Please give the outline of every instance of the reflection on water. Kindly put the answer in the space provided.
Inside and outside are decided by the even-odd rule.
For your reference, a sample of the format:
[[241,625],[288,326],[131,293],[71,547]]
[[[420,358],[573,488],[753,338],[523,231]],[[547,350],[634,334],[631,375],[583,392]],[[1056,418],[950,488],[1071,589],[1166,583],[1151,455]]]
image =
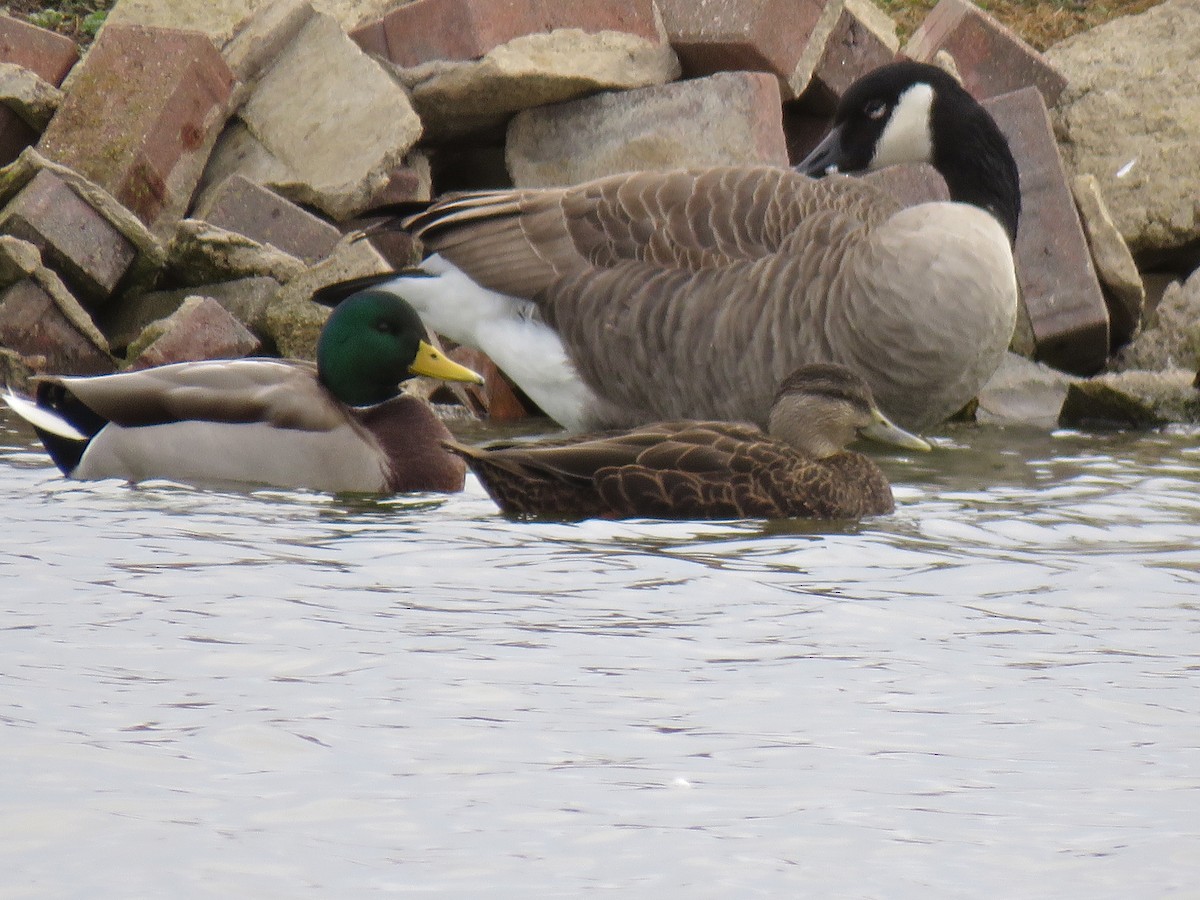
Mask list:
[[280,896],[428,891],[463,896],[669,893],[678,896],[995,896],[1112,896],[1188,894],[1200,877],[1200,770],[1200,499],[1196,432],[1090,435],[991,428],[946,430],[935,454],[881,460],[896,486],[898,513],[862,523],[512,523],[499,517],[476,482],[462,496],[350,500],[300,492],[202,492],[169,484],[67,483],[15,423],[0,419],[3,797],[0,819],[7,896],[81,895]]

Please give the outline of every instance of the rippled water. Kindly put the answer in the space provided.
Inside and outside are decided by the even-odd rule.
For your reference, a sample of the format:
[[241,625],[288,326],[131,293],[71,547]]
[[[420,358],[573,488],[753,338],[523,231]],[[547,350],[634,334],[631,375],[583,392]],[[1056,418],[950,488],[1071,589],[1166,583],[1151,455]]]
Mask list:
[[463,496],[358,502],[294,492],[222,493],[169,485],[66,482],[12,419],[0,420],[0,742],[0,849],[6,896],[352,896],[397,892],[462,896],[1194,897],[1200,878],[1200,457],[1197,433],[1090,435],[982,428],[947,431],[934,455],[885,460],[900,503],[896,515],[847,528],[775,523],[516,524],[500,518],[475,482]]

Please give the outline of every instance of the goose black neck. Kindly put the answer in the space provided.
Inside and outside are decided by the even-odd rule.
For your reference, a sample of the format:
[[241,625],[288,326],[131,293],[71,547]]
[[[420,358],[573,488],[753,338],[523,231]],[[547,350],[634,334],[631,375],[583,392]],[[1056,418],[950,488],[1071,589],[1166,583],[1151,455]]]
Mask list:
[[[964,97],[946,104],[934,103],[932,129],[935,136],[933,164],[945,179],[951,198],[955,201],[973,204],[991,213],[1005,229],[1011,241],[1015,242],[1021,208],[1019,176],[1017,166],[1006,139],[988,112],[964,92]],[[949,105],[958,107],[952,113]]]

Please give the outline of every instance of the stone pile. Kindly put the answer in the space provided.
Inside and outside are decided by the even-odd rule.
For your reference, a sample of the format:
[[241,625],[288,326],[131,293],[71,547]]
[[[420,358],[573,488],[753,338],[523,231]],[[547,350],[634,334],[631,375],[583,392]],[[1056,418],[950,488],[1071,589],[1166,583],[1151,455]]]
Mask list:
[[[1192,381],[1200,362],[1200,275],[1167,285],[1160,304],[1147,303],[1140,267],[1185,277],[1200,261],[1200,173],[1192,158],[1199,143],[1200,9],[1192,0],[1170,0],[1144,14],[1110,23],[1040,54],[968,0],[942,0],[903,47],[892,22],[871,0],[413,0],[232,0],[219,5],[120,0],[82,61],[72,41],[0,15],[0,294],[0,347],[9,380],[40,371],[90,373],[190,359],[267,353],[310,357],[327,311],[309,302],[312,291],[332,282],[414,263],[418,255],[405,235],[355,242],[344,237],[370,209],[463,188],[568,184],[618,171],[726,164],[789,165],[819,141],[839,97],[856,77],[899,55],[945,65],[988,106],[1012,144],[1021,171],[1023,211],[1016,256],[1024,310],[1012,350],[1049,367],[1011,360],[981,399],[980,416],[1054,419],[1060,410],[1075,423],[1106,419],[1085,398],[1132,389],[1138,409],[1097,400],[1120,423],[1199,418]],[[930,168],[910,167],[871,175],[907,203],[945,197],[945,186]],[[470,409],[503,419],[527,414],[520,398],[497,376],[486,391],[460,397]],[[1146,369],[1163,375],[1096,374]]]

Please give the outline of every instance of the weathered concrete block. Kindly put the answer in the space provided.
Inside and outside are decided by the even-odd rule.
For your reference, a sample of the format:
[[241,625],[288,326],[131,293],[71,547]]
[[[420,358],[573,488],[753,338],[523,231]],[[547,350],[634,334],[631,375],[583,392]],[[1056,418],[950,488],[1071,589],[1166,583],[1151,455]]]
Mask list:
[[1022,211],[1015,250],[1018,281],[1039,359],[1065,371],[1090,376],[1104,365],[1109,349],[1108,314],[1043,99],[1037,88],[1030,87],[983,101],[1008,140],[1020,172]]
[[304,0],[275,0],[265,3],[253,0],[254,10],[234,27],[235,33],[222,47],[222,55],[239,81],[245,84],[253,82],[271,66],[316,14],[312,4]]
[[342,236],[335,227],[275,193],[238,174],[226,179],[193,210],[193,217],[223,229],[241,234],[261,244],[268,244],[312,264],[328,256]]
[[26,359],[32,367],[42,372],[83,375],[108,373],[115,369],[115,364],[107,352],[107,348],[79,306],[69,312],[63,308],[64,301],[70,303],[70,296],[65,290],[55,291],[41,278],[29,278],[17,282],[0,293],[0,345],[14,350]]
[[1075,379],[1051,367],[1010,352],[1005,356],[997,370],[978,395],[975,420],[982,423],[1018,423],[1051,427],[1056,424],[1070,385]]
[[0,15],[0,62],[16,64],[32,71],[46,81],[56,86],[60,85],[67,74],[79,59],[78,49],[74,41],[64,36],[5,15]]
[[14,111],[29,124],[39,131],[44,129],[61,102],[63,95],[59,89],[30,70],[18,65],[0,62],[0,104]]
[[1135,369],[1162,370],[1177,367],[1195,370],[1200,366],[1200,274],[1193,273],[1184,283],[1174,282],[1169,285],[1135,337],[1119,354],[1116,361],[1117,368],[1121,370]]
[[965,87],[978,99],[993,97],[1031,85],[1037,87],[1048,106],[1053,107],[1067,85],[1067,79],[1042,55],[1005,26],[967,0],[940,0],[903,48],[904,56],[923,62],[933,62],[939,50],[946,50],[954,59]]
[[5,288],[16,282],[32,276],[35,271],[42,267],[41,254],[36,246],[28,242],[9,235],[2,235],[0,239],[0,288]]
[[301,273],[306,266],[301,260],[274,247],[261,244],[243,235],[214,226],[200,220],[188,219],[181,222],[168,248],[167,270],[175,283],[196,286],[246,277],[267,276],[283,283]]
[[[569,28],[591,33],[609,31],[629,33],[653,41],[662,40],[656,25],[653,0],[619,0],[599,4],[591,0],[509,0],[500,4],[494,0],[415,0],[388,13],[381,21],[383,53],[389,60],[402,67],[411,67],[434,61],[462,61],[478,59],[491,50],[518,37]],[[379,52],[380,32],[369,27],[354,32]]]
[[233,76],[210,41],[203,34],[173,30],[107,25],[71,80],[71,90],[38,144],[42,153],[103,187],[159,235],[169,234],[185,211],[209,153],[227,117],[234,84]]
[[1200,227],[1195,198],[1200,197],[1200,167],[1196,163],[1200,137],[1200,105],[1196,87],[1200,82],[1200,5],[1193,0],[1167,0],[1139,15],[1123,17],[1061,42],[1046,52],[1048,57],[1071,81],[1054,114],[1063,151],[1073,172],[1096,175],[1117,226],[1143,269],[1162,267],[1188,271],[1195,266]]
[[1109,213],[1100,190],[1099,182],[1093,175],[1077,175],[1072,182],[1072,189],[1096,270],[1102,285],[1108,306],[1110,323],[1110,339],[1113,347],[1122,346],[1130,340],[1141,320],[1146,294],[1144,285],[1128,246],[1117,229]]
[[1172,369],[1163,372],[1133,371],[1110,373],[1071,383],[1059,417],[1060,424],[1071,427],[1094,428],[1150,428],[1172,423],[1200,423],[1200,393],[1195,384],[1195,371],[1190,369]]
[[445,140],[500,129],[515,111],[568,100],[603,90],[623,90],[673,81],[680,73],[677,57],[666,42],[626,32],[608,31],[590,33],[578,28],[561,28],[551,32],[525,35],[493,48],[477,61],[432,62],[409,68],[398,68],[395,74],[409,90],[425,128],[426,139]]
[[270,302],[280,289],[280,282],[264,275],[238,279],[165,291],[153,291],[133,297],[126,297],[120,304],[108,309],[98,323],[115,351],[122,352],[134,342],[151,323],[168,317],[178,309],[187,298],[200,293],[213,299],[237,319],[262,337],[262,318]]
[[15,112],[6,106],[0,105],[0,167],[8,165],[27,147],[31,146],[38,140],[39,132],[34,129]]
[[131,369],[142,369],[179,362],[213,359],[232,359],[251,355],[260,349],[261,343],[247,328],[211,297],[191,296],[171,315],[150,325],[130,348]]
[[40,170],[0,215],[0,230],[33,244],[38,248],[47,264],[59,271],[68,283],[93,303],[100,303],[109,297],[135,258],[136,249],[121,233],[59,177],[47,170]]
[[292,200],[319,208],[340,222],[362,211],[421,134],[421,124],[402,88],[352,42],[332,18],[316,14],[264,75],[238,115],[247,133],[220,142],[205,180],[209,186],[236,172],[267,186]]
[[524,111],[515,116],[509,128],[506,155],[510,176],[518,187],[534,187],[571,184],[617,172],[696,166],[750,164],[787,165],[787,150],[782,128],[778,80],[766,73],[724,73],[663,86],[595,96],[553,106]]

